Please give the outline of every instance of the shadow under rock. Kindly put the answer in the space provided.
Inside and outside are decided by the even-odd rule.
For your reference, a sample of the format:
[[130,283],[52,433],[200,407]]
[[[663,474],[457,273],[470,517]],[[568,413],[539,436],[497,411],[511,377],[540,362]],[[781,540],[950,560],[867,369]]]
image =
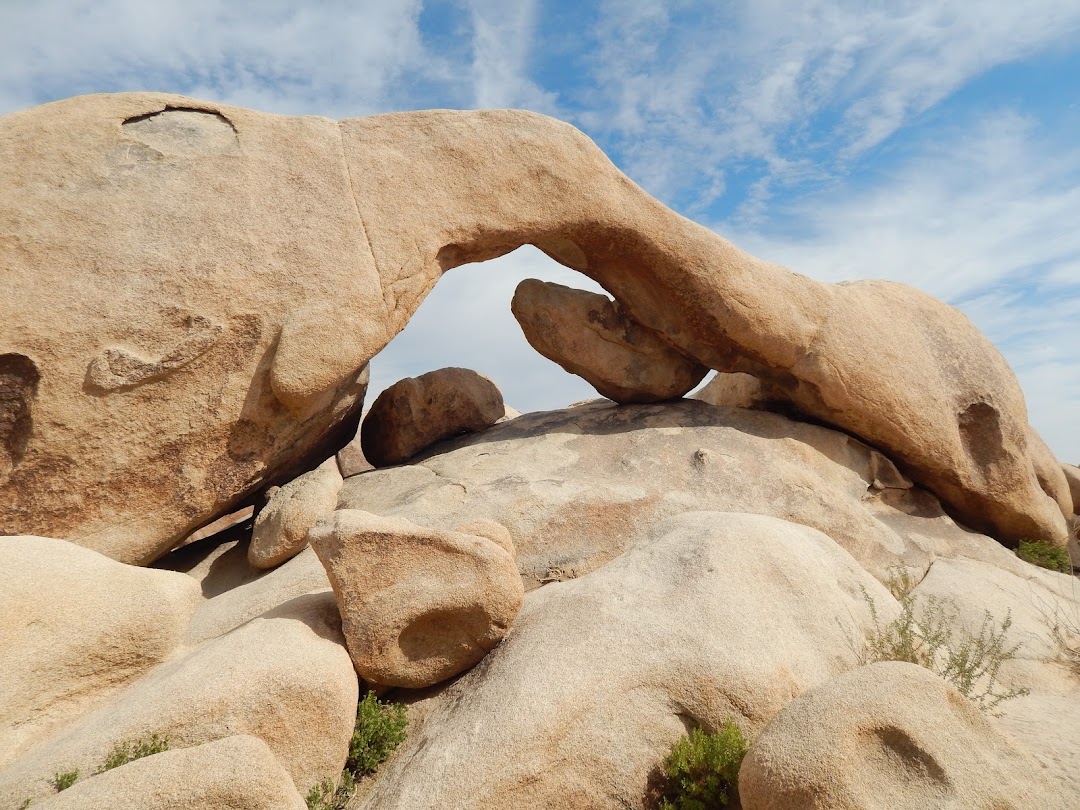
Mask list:
[[251,540],[253,520],[248,520],[243,523],[178,549],[155,562],[151,567],[185,573],[200,580],[203,596],[210,599],[235,588],[256,581],[275,569],[259,569],[247,563],[247,553]]

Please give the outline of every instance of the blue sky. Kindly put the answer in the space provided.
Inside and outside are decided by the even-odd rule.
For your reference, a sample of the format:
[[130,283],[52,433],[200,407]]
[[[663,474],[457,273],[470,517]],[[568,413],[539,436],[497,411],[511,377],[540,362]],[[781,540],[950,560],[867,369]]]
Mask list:
[[[0,113],[80,93],[145,89],[171,91],[275,112],[345,117],[424,107],[525,107],[571,121],[592,136],[633,179],[671,206],[760,256],[824,281],[883,277],[912,284],[963,309],[1003,352],[1024,386],[1032,422],[1064,461],[1080,462],[1080,139],[1080,4],[1073,0],[940,0],[934,3],[748,0],[741,2],[484,0],[313,2],[213,0],[0,0]],[[502,259],[448,273],[404,332],[373,363],[373,394],[397,378],[448,365],[470,366],[490,375],[519,410],[557,407],[595,395],[588,386],[532,352],[508,312],[517,281],[529,275],[589,288],[587,280],[527,248]]]

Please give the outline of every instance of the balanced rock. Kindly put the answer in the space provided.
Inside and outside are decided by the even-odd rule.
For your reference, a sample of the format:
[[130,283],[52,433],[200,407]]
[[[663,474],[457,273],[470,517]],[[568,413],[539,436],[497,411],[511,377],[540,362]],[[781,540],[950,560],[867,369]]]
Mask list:
[[340,609],[345,637],[357,672],[372,685],[420,687],[440,682],[473,666],[504,638],[522,603],[523,586],[510,552],[498,543],[482,536],[426,529],[399,518],[383,518],[357,510],[340,510],[318,524],[310,533],[313,546],[327,570]]
[[61,540],[32,537],[0,537],[0,768],[40,736],[61,724],[71,722],[172,655],[181,644],[190,618],[202,600],[197,582],[184,574],[141,569],[120,564],[98,553]]
[[744,810],[888,810],[895,807],[996,808],[1015,810],[1069,806],[1067,800],[1054,794],[1039,764],[996,728],[979,709],[938,676],[912,663],[885,662],[859,668],[799,697],[788,704],[753,743],[740,769],[739,792]]
[[336,458],[332,456],[316,469],[304,474],[274,491],[266,505],[256,517],[248,553],[248,561],[257,568],[272,568],[293,557],[306,547],[308,530],[324,515],[334,510],[343,480]]
[[189,748],[166,751],[81,780],[57,795],[33,804],[34,808],[49,810],[179,810],[304,810],[307,806],[289,776],[263,741],[249,735],[235,735]]
[[364,455],[376,468],[401,463],[438,441],[464,433],[480,431],[498,422],[506,414],[502,394],[491,380],[469,369],[449,367],[426,373],[417,377],[400,380],[383,391],[375,401],[363,421],[360,434]]
[[698,384],[708,371],[705,366],[675,349],[654,331],[643,326],[625,314],[618,305],[606,296],[534,279],[525,279],[517,286],[512,302],[512,311],[528,341],[539,353],[589,382],[603,396],[620,403],[656,402],[680,397]]

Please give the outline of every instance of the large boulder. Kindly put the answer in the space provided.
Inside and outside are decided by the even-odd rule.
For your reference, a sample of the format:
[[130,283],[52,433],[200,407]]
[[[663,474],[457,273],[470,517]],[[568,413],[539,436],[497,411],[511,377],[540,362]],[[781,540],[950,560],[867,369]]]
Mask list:
[[516,288],[510,307],[531,346],[566,370],[585,379],[603,396],[620,403],[655,402],[681,397],[699,383],[708,371],[706,367],[671,347],[660,335],[632,320],[607,296],[528,278]]
[[198,583],[183,574],[139,569],[115,562],[101,554],[61,540],[33,537],[1,537],[0,542],[0,768],[58,725],[69,723],[174,654],[183,641],[189,619],[201,601]]
[[694,725],[712,729],[733,718],[750,734],[762,728],[791,698],[858,664],[857,643],[872,626],[862,589],[881,601],[887,617],[889,594],[830,539],[814,530],[770,517],[705,512],[682,515],[656,527],[654,536],[591,574],[529,592],[512,634],[475,669],[413,707],[421,720],[358,807],[385,810],[467,807],[476,810],[522,807],[614,809],[640,806],[652,776],[673,743]]
[[1074,807],[1076,798],[1057,794],[1042,772],[1040,765],[997,729],[982,712],[939,677],[915,664],[885,661],[843,675],[791,701],[753,743],[740,769],[739,794],[744,810],[890,810],[897,807],[982,808],[1018,809]]
[[523,587],[513,559],[513,547],[501,526],[471,524],[480,535],[427,529],[400,518],[384,518],[357,510],[343,510],[330,515],[310,532],[312,545],[326,568],[339,605],[346,641],[358,673],[369,683],[380,686],[424,687],[445,680],[475,665],[506,635],[522,603]]
[[402,463],[438,441],[464,433],[480,431],[498,422],[506,414],[502,394],[491,380],[469,369],[451,367],[400,380],[383,391],[377,398],[363,420],[360,433],[363,452],[368,461],[376,467]]
[[[362,355],[381,348],[385,305],[373,258],[358,222],[337,123],[323,118],[278,116],[155,92],[84,96],[8,115],[0,119],[0,268],[6,292],[0,307],[4,333],[0,348],[0,412],[0,466],[0,532],[61,536],[128,563],[147,563],[214,516],[230,511],[258,489],[288,479],[337,449],[356,427],[366,383]],[[344,299],[355,305],[352,314],[336,313]]]
[[967,556],[1018,571],[1025,566],[1013,553],[985,537],[959,528],[942,510],[936,499],[904,477],[884,455],[842,433],[770,413],[715,407],[691,399],[668,404],[619,406],[598,403],[552,412],[528,414],[490,428],[479,436],[459,438],[415,464],[369,472],[346,480],[339,495],[339,508],[363,510],[448,531],[480,517],[506,525],[515,541],[518,567],[528,587],[586,574],[652,534],[662,519],[692,509],[757,513],[801,523],[826,533],[883,581],[897,561],[923,570],[938,556]]
[[325,514],[334,510],[343,479],[336,458],[332,456],[314,470],[304,474],[275,490],[256,518],[248,551],[248,561],[257,568],[272,568],[293,557],[306,547],[308,530]]
[[424,111],[346,120],[276,116],[176,95],[136,93],[77,97],[0,118],[0,264],[6,294],[0,301],[5,332],[0,357],[0,531],[64,537],[125,561],[148,562],[195,528],[334,451],[352,435],[362,396],[365,365],[405,324],[444,271],[531,244],[601,283],[626,315],[705,367],[751,373],[787,393],[800,411],[849,431],[888,454],[909,476],[938,495],[963,522],[1009,543],[1034,536],[1064,544],[1067,528],[1058,507],[1040,486],[1030,454],[1026,408],[1018,383],[1002,357],[960,312],[909,287],[877,281],[825,285],[743,253],[708,229],[682,218],[638,188],[583,134],[566,123],[523,111]]
[[286,772],[263,741],[249,735],[235,735],[193,747],[166,751],[81,780],[55,796],[33,804],[35,809],[56,810],[243,810],[304,810],[307,806]]

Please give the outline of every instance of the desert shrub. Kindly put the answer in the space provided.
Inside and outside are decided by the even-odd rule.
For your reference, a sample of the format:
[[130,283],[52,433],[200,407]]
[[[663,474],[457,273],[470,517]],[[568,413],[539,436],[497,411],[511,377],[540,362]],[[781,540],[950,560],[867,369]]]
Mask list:
[[169,742],[167,737],[160,737],[155,733],[148,739],[120,742],[115,745],[97,772],[99,774],[139,759],[169,750]]
[[358,704],[356,721],[350,743],[348,759],[339,784],[335,787],[330,778],[312,787],[306,797],[308,810],[342,810],[354,792],[357,780],[375,772],[378,768],[407,736],[407,714],[405,705],[379,701],[373,692],[368,692]]
[[1070,558],[1066,549],[1041,542],[1021,541],[1015,553],[1021,559],[1027,562],[1046,569],[1066,574],[1072,574],[1072,567]]
[[31,806],[33,799],[30,797],[26,797],[18,807],[18,810],[26,810]]
[[342,775],[340,783],[335,787],[331,779],[326,779],[311,788],[305,798],[308,810],[343,810],[355,790],[355,782],[347,769]]
[[991,710],[1003,701],[1028,694],[1029,689],[1019,688],[1001,691],[997,682],[1000,667],[1005,662],[1015,658],[1020,645],[1007,646],[1004,640],[1013,621],[1009,612],[1000,625],[989,612],[985,612],[977,634],[964,629],[956,630],[958,614],[953,603],[930,596],[919,606],[915,596],[909,593],[900,598],[901,614],[887,625],[882,623],[875,604],[864,588],[863,596],[870,610],[874,628],[867,640],[866,662],[901,661],[917,664],[933,671],[954,686],[959,692],[985,710]]
[[75,769],[67,772],[57,772],[54,776],[54,783],[55,789],[59,792],[71,787],[77,780],[79,775],[79,769]]
[[371,773],[406,739],[407,718],[405,705],[379,701],[373,692],[368,692],[358,705],[356,724],[351,740],[346,768],[356,779]]
[[737,793],[737,783],[739,768],[747,750],[747,743],[740,730],[733,722],[727,721],[717,732],[707,733],[698,728],[693,729],[690,735],[677,742],[663,763],[666,788],[659,804],[660,810],[707,810],[711,808],[727,806]]

